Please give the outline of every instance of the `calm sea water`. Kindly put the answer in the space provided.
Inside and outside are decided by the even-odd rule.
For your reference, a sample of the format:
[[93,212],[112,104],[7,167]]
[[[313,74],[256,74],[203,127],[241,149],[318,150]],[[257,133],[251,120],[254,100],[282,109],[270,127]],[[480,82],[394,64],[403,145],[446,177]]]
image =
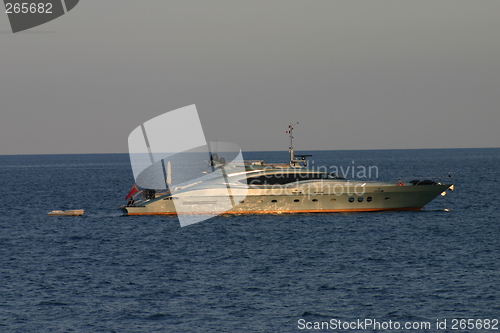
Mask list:
[[[452,172],[456,190],[445,197],[439,197],[419,212],[390,212],[374,213],[220,216],[181,229],[177,218],[156,216],[122,216],[118,209],[134,180],[127,155],[0,156],[0,176],[3,193],[0,209],[0,332],[302,332],[298,321],[313,323],[334,319],[350,321],[369,318],[382,322],[431,322],[434,330],[436,320],[447,320],[447,331],[454,332],[451,328],[451,319],[500,319],[500,227],[498,189],[500,185],[500,149],[455,149],[451,150],[315,151],[313,165],[358,166],[377,166],[380,180],[443,177]],[[287,161],[287,151],[245,154],[246,159],[263,159],[274,162]],[[83,217],[49,217],[46,213],[54,209],[79,209],[87,210]]]

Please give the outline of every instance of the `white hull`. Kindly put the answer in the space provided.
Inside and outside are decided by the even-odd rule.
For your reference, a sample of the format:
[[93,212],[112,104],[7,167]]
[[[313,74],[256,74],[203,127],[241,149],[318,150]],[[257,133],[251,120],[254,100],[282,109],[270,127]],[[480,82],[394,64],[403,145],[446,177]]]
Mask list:
[[[382,183],[352,183],[346,187],[345,182],[331,181],[324,181],[305,184],[300,187],[291,187],[279,189],[248,188],[247,195],[241,202],[237,202],[223,213],[228,214],[298,213],[343,212],[350,212],[396,210],[419,210],[452,185],[442,184],[419,186],[410,185],[404,186]],[[188,212],[192,214],[210,214],[214,212],[220,212],[218,205],[228,203],[223,190],[202,190],[163,196],[141,203],[135,206],[123,208],[128,215],[168,215],[177,214],[176,206],[182,207],[182,212]],[[342,194],[340,184],[344,185]],[[237,193],[233,186],[232,191]],[[219,191],[223,195],[217,195]]]

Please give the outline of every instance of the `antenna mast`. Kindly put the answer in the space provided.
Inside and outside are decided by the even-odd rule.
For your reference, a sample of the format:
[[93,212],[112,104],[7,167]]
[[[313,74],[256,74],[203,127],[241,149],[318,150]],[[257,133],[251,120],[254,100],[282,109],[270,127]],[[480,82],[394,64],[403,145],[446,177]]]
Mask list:
[[289,125],[288,130],[286,133],[289,133],[290,143],[289,149],[290,157],[290,161],[289,163],[292,168],[297,168],[306,167],[307,163],[306,158],[313,155],[296,155],[301,158],[300,160],[296,160],[295,158],[295,154],[293,146],[293,126],[299,124],[297,121],[297,123]]
[[293,144],[293,126],[299,124],[299,122],[298,122],[294,124],[291,123],[288,128],[288,131],[285,133],[289,133],[290,143],[289,149],[290,159],[290,164],[292,167],[297,165],[296,164],[294,151]]

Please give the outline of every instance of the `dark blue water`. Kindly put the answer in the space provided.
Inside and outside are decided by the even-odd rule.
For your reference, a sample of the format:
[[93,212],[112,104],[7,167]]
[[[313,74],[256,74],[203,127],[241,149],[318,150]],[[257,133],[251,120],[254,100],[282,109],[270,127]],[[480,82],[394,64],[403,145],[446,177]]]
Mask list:
[[[500,149],[456,149],[450,150],[332,151],[314,152],[314,165],[359,166],[377,166],[380,180],[420,178],[453,175],[456,191],[438,198],[419,212],[221,216],[181,229],[175,217],[147,216],[122,216],[118,209],[133,182],[128,155],[0,156],[0,176],[3,193],[0,216],[0,332],[300,332],[299,319],[312,323],[334,319],[350,321],[369,318],[384,322],[432,322],[434,332],[436,319],[447,320],[447,331],[451,331],[451,319],[500,319],[500,225],[498,196]],[[286,162],[287,152],[246,153],[245,158]],[[86,209],[83,217],[48,217],[51,209]]]

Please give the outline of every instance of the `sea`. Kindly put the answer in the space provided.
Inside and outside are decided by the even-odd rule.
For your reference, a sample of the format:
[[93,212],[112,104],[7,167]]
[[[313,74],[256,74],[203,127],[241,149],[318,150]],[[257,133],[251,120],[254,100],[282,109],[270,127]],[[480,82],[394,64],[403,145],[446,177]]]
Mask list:
[[[437,198],[419,211],[253,215],[222,215],[182,228],[176,216],[126,216],[118,209],[134,182],[128,154],[0,156],[2,202],[0,206],[0,332],[425,332],[499,332],[500,316],[500,148],[480,149],[461,149],[313,151],[308,167],[334,166],[348,177],[368,177],[373,180],[392,181],[441,178],[443,182],[455,184],[455,190]],[[245,159],[263,159],[269,162],[287,162],[288,152],[244,152]],[[51,217],[46,214],[55,209],[86,209],[81,217]],[[371,167],[372,175],[358,174],[363,168]]]

